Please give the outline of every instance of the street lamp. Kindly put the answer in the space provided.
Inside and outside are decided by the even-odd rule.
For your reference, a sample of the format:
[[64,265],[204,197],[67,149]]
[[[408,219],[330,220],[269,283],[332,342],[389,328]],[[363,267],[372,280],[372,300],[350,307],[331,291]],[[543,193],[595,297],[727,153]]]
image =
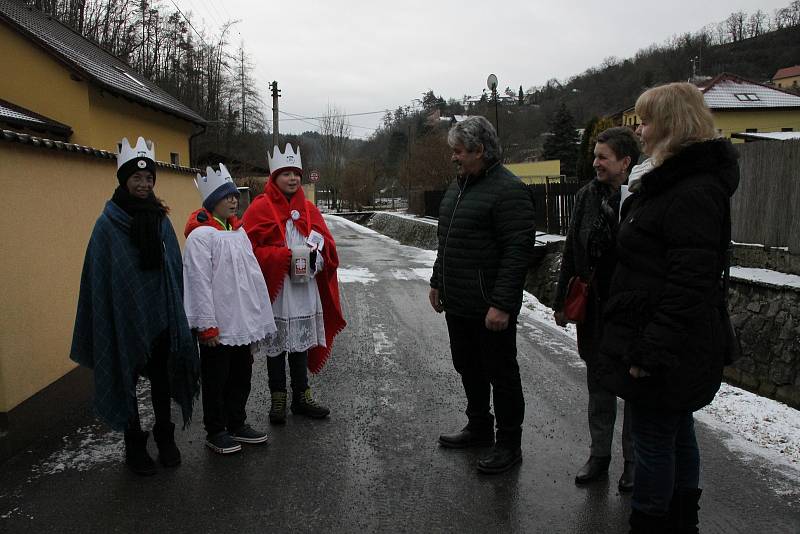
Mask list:
[[496,130],[499,137],[499,127],[498,104],[498,96],[497,94],[498,80],[495,74],[490,74],[487,79],[487,87],[491,90],[495,105],[495,122]]

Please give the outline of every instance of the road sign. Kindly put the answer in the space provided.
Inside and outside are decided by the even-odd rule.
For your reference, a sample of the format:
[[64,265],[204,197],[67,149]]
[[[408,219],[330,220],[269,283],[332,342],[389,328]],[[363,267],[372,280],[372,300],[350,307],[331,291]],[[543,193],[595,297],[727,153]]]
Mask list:
[[311,183],[315,183],[319,181],[320,177],[320,173],[318,171],[314,170],[313,172],[312,170],[309,176],[309,180]]

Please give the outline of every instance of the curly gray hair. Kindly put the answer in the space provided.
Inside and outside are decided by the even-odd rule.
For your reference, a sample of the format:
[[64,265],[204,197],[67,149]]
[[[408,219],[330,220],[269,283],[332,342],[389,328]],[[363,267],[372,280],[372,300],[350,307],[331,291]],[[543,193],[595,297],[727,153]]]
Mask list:
[[470,152],[476,151],[481,144],[484,151],[483,159],[487,161],[500,159],[502,154],[499,138],[494,127],[487,119],[482,116],[472,116],[452,126],[448,133],[448,144],[452,147],[460,143]]

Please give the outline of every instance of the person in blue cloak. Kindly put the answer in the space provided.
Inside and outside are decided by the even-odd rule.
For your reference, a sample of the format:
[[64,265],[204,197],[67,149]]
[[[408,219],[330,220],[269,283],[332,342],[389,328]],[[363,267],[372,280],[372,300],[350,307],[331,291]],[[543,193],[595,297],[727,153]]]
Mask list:
[[142,375],[150,380],[154,419],[153,434],[161,464],[168,467],[181,464],[181,456],[174,439],[174,425],[171,420],[171,398],[180,406],[185,427],[191,419],[193,403],[199,392],[200,365],[197,345],[184,312],[181,252],[172,225],[167,216],[169,208],[152,192],[157,178],[153,144],[139,137],[135,148],[125,139],[121,140],[117,174],[119,184],[96,222],[87,248],[81,279],[79,299],[70,356],[73,361],[94,370],[94,406],[98,415],[115,430],[124,432],[125,462],[132,471],[143,476],[156,473],[156,464],[147,452],[148,433],[142,429],[137,398],[137,382]]

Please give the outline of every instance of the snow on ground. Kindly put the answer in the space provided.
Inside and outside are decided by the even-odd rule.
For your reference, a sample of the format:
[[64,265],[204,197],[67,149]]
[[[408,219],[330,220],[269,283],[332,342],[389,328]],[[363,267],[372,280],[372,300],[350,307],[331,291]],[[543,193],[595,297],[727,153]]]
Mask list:
[[730,275],[732,278],[765,283],[778,286],[785,286],[800,289],[800,276],[766,269],[756,268],[751,268],[736,266],[731,266],[730,271]]
[[[727,434],[726,445],[730,450],[749,456],[759,457],[773,464],[789,468],[793,472],[788,474],[800,482],[800,411],[774,400],[754,394],[742,389],[723,383],[716,397],[710,405],[695,413],[695,418],[707,426]],[[542,304],[532,295],[525,292],[521,315],[552,328],[555,325],[552,316],[552,310]],[[573,340],[576,336],[575,325],[569,325],[566,329],[552,329]],[[800,485],[794,492],[800,491]]]
[[372,283],[377,281],[376,275],[364,267],[358,267],[348,266],[346,267],[339,267],[337,272],[338,274],[338,279],[340,283]]

